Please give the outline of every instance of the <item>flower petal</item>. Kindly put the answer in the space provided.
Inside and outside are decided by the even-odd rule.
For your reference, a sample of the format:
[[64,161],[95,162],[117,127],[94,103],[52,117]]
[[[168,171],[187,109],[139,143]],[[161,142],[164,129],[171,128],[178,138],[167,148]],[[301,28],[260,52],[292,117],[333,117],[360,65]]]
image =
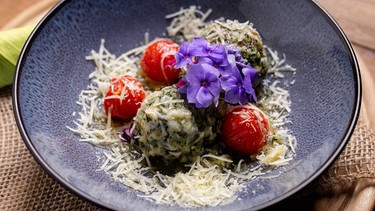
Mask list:
[[251,76],[247,75],[244,77],[243,85],[242,85],[245,90],[249,93],[251,90],[252,89],[253,89],[250,77]]
[[219,77],[220,73],[218,71],[214,66],[207,64],[200,64],[202,68],[203,68],[205,73],[207,73],[211,74],[216,77]]
[[221,75],[222,73],[223,77],[225,75],[232,75],[232,72],[235,67],[236,69],[236,66],[233,66],[229,64],[230,65],[222,66],[218,66],[218,68],[217,68]]
[[248,100],[249,102],[253,102],[257,103],[258,102],[256,94],[254,89],[253,88],[252,92],[249,93]]
[[207,48],[209,57],[216,59],[221,60],[225,58],[226,58],[227,53],[224,45],[213,44],[209,44]]
[[232,72],[233,76],[237,79],[238,83],[240,83],[242,86],[242,82],[243,82],[241,74],[238,68],[235,66],[234,68],[233,66]]
[[190,83],[186,82],[185,77],[184,75],[181,80],[177,83],[180,85],[177,85],[178,89],[178,91],[181,95],[186,96],[187,92],[187,89],[190,85]]
[[260,77],[259,72],[258,70],[248,65],[246,65],[243,69],[242,67],[242,72],[245,77],[248,75],[250,76],[251,82],[253,84],[255,84],[259,78]]
[[180,46],[179,50],[177,52],[174,56],[176,61],[175,67],[177,68],[181,68],[187,64],[190,63],[192,63],[192,59],[190,55],[189,54],[189,45],[191,45],[187,42],[183,42]]
[[257,99],[256,94],[251,81],[251,77],[250,74],[246,74],[248,75],[245,75],[243,85],[244,90],[245,88],[246,93],[248,93],[248,101],[253,102],[257,102]]
[[232,75],[226,75],[221,77],[221,85],[224,91],[226,91],[232,88],[233,87],[238,87],[238,82],[236,78]]
[[192,84],[200,84],[202,80],[203,77],[204,79],[204,71],[203,67],[199,64],[194,64],[192,65],[188,65],[187,68],[185,77],[186,81]]
[[197,101],[202,107],[206,108],[213,103],[214,98],[211,94],[206,87],[201,87],[198,92],[196,97]]
[[228,45],[228,55],[234,55],[235,57],[236,62],[239,64],[245,64],[245,61],[242,56],[240,50],[235,47],[234,45],[230,45],[229,47]]
[[200,37],[196,37],[192,39],[191,48],[191,54],[195,56],[201,57],[202,56],[206,56],[208,55],[207,50],[207,42],[204,38]]
[[238,103],[241,105],[243,105],[247,103],[248,101],[247,95],[244,88],[239,88],[238,99]]
[[237,104],[238,102],[239,90],[236,86],[235,88],[227,90],[225,94],[225,98],[224,100],[229,103],[232,104]]
[[197,103],[197,98],[196,98],[201,87],[199,84],[190,84],[187,88],[187,99],[189,103]]
[[206,57],[200,57],[198,58],[197,59],[197,64],[208,64],[212,66],[215,64],[213,62],[210,58]]
[[233,67],[232,69],[227,71],[226,74],[221,77],[222,82],[222,86],[224,90],[230,89],[232,86],[236,86],[236,87],[240,86],[241,87],[243,83],[242,77],[237,67]]
[[217,81],[212,81],[208,83],[207,88],[209,91],[213,96],[218,98],[220,95],[221,89],[221,85],[220,80],[215,80]]
[[233,67],[236,66],[236,60],[235,55],[231,54],[228,54],[227,57],[229,64],[227,64]]
[[247,93],[254,93],[253,83],[251,77],[251,73],[250,75],[249,73],[245,75],[244,78],[243,85],[242,85],[244,89],[245,89]]

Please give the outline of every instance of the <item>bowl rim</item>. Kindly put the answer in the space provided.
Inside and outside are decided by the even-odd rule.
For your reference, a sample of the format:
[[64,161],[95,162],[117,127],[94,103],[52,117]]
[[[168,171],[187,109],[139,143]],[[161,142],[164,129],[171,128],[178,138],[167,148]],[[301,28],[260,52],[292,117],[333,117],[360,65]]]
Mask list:
[[96,199],[90,195],[71,184],[68,181],[55,171],[53,167],[48,164],[45,160],[38,152],[29,136],[23,123],[21,111],[19,107],[19,103],[18,98],[19,79],[22,67],[22,62],[25,57],[27,51],[31,46],[33,41],[43,27],[53,16],[59,10],[66,4],[71,0],[61,0],[54,5],[42,18],[36,25],[30,34],[25,43],[21,51],[17,62],[13,79],[12,88],[12,99],[13,111],[17,126],[23,141],[36,162],[42,167],[47,174],[53,178],[56,182],[62,186],[67,190],[72,193],[76,196],[89,202],[101,208],[106,209],[111,208],[109,209],[116,210],[112,205]]
[[[22,115],[19,106],[18,91],[19,87],[20,75],[22,71],[22,63],[33,41],[43,27],[53,16],[60,9],[66,4],[70,2],[70,0],[61,0],[39,21],[29,36],[22,49],[17,62],[14,75],[12,89],[12,96],[13,112],[19,132],[26,146],[36,161],[50,176],[67,190],[80,198],[90,202],[99,207],[107,209],[117,209],[119,208],[95,198],[71,184],[64,178],[55,171],[53,167],[48,164],[35,147],[27,132],[22,119]],[[342,29],[333,17],[315,0],[305,0],[309,3],[322,15],[335,31],[345,46],[349,57],[353,72],[354,77],[355,93],[356,95],[350,123],[346,129],[346,133],[328,160],[308,178],[304,179],[304,181],[290,189],[289,191],[260,205],[254,207],[251,209],[262,209],[281,202],[286,199],[295,194],[319,177],[324,171],[330,167],[341,153],[349,141],[355,129],[359,116],[361,106],[362,90],[362,86],[360,70],[358,62],[353,48],[349,40]]]

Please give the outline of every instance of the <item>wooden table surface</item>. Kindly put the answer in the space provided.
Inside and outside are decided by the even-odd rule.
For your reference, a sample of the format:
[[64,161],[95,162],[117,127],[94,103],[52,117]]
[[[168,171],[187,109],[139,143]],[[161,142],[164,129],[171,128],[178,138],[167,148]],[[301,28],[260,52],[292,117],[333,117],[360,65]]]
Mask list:
[[[351,42],[357,56],[361,71],[363,93],[362,102],[361,115],[365,117],[366,122],[371,129],[375,132],[375,90],[375,62],[375,0],[316,0],[338,23]],[[0,30],[4,30],[17,27],[31,23],[35,23],[42,18],[45,13],[59,1],[55,0],[0,0]]]
[[332,17],[336,20],[352,44],[352,45],[357,56],[361,71],[363,93],[362,100],[362,108],[361,113],[365,118],[370,128],[375,132],[375,92],[373,91],[375,88],[375,0],[341,0],[337,1],[329,0],[316,0],[324,9],[330,13]]

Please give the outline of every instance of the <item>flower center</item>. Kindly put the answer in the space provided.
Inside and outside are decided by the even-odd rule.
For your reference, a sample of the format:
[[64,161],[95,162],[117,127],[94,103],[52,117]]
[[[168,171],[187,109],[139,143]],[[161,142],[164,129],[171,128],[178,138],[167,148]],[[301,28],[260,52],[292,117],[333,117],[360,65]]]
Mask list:
[[207,81],[203,81],[202,83],[201,81],[201,86],[206,87],[207,87],[208,83]]

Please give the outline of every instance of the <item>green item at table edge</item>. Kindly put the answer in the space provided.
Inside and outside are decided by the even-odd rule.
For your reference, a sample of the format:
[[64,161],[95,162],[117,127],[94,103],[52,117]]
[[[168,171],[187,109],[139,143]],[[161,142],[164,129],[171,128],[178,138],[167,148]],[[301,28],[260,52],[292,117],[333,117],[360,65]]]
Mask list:
[[0,32],[0,88],[7,86],[12,84],[14,74],[17,62],[21,51],[25,43],[32,31],[35,27],[35,25],[31,25],[33,26],[28,26],[1,31]]

